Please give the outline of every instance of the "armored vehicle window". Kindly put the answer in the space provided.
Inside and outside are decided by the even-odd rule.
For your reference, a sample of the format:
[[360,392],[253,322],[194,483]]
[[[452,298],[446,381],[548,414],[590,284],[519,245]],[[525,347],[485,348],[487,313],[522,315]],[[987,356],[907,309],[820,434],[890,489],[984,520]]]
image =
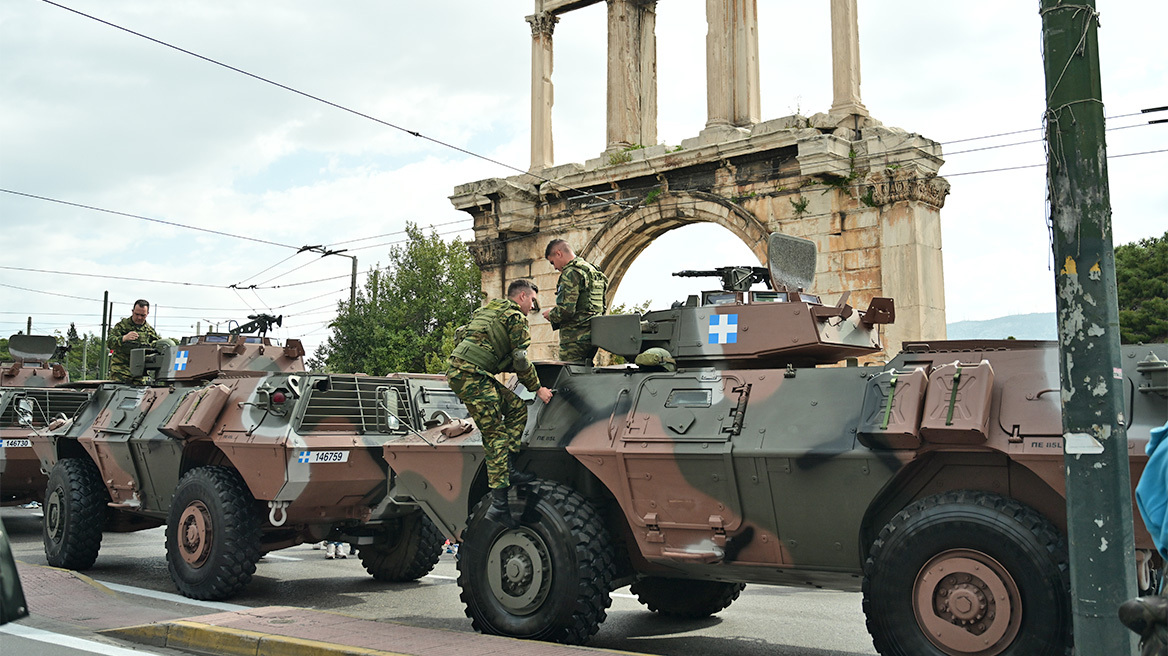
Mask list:
[[712,394],[711,390],[705,389],[678,389],[671,392],[665,404],[666,408],[683,407],[700,407],[707,408],[711,406],[712,400]]
[[723,305],[732,304],[740,302],[739,294],[735,292],[704,292],[704,296],[703,305]]
[[817,304],[821,304],[820,296],[804,293],[799,293],[799,300],[805,303]]
[[752,301],[755,303],[784,303],[789,301],[788,292],[768,291],[760,291],[756,292],[752,292]]

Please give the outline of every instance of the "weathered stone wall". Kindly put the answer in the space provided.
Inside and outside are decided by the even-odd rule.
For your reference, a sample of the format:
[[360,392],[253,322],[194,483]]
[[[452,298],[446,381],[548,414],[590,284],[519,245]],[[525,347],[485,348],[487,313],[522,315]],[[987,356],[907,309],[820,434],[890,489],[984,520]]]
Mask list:
[[[541,303],[552,303],[558,274],[542,255],[548,240],[566,238],[581,255],[604,270],[613,282],[609,294],[615,293],[632,261],[657,237],[670,230],[696,222],[713,222],[735,233],[765,264],[767,235],[774,231],[815,240],[819,251],[814,291],[833,304],[847,290],[850,304],[862,308],[875,296],[891,296],[896,300],[897,322],[885,328],[885,343],[893,353],[904,340],[944,338],[945,319],[939,211],[950,186],[936,174],[942,162],[939,144],[856,115],[817,115],[811,118],[792,116],[683,142],[684,149],[669,151],[664,145],[619,152],[586,162],[544,169],[539,174],[479,181],[457,187],[451,202],[474,217],[475,240],[470,249],[483,272],[483,288],[489,298],[502,296],[510,279],[531,277],[541,288]],[[556,338],[546,320],[532,316],[535,358],[556,357]]]

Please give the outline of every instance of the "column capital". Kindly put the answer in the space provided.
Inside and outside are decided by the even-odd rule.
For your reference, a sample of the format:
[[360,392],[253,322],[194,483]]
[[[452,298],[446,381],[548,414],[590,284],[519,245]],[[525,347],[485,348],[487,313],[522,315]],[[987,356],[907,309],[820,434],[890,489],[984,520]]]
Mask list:
[[530,24],[533,38],[545,37],[550,38],[552,37],[555,25],[560,21],[559,17],[546,11],[528,16],[524,19]]

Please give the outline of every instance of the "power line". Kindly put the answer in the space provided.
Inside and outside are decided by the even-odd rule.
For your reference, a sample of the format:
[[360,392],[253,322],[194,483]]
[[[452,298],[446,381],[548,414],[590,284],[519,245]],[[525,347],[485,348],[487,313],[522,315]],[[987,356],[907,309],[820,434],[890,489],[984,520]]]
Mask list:
[[[42,0],[43,2],[161,45],[285,90],[405,133],[409,135],[522,174],[530,176],[565,189],[585,193],[580,190],[565,184],[554,181],[537,173],[508,164],[492,158],[400,126],[348,107],[322,98],[264,77],[144,34],[49,0]],[[619,202],[611,201],[619,206]]]
[[177,227],[245,240],[270,245],[294,249],[298,247],[261,239],[178,223],[150,217],[93,206],[9,189],[0,188],[0,192],[85,209]]

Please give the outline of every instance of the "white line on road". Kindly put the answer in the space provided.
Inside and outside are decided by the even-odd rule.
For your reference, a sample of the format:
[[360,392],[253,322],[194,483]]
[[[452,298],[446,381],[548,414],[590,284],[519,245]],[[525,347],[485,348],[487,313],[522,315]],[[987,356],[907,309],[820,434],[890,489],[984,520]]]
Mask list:
[[278,555],[271,553],[267,553],[269,554],[264,554],[263,558],[279,560],[292,561],[299,561],[303,560],[302,558],[286,556]]
[[117,646],[15,624],[10,624],[0,628],[0,632],[28,639],[107,656],[158,656],[156,652],[151,652],[138,649],[128,649]]
[[192,599],[175,594],[157,591],[103,581],[96,581],[114,591],[166,601],[230,612],[244,610],[250,607],[222,602],[211,602]]

